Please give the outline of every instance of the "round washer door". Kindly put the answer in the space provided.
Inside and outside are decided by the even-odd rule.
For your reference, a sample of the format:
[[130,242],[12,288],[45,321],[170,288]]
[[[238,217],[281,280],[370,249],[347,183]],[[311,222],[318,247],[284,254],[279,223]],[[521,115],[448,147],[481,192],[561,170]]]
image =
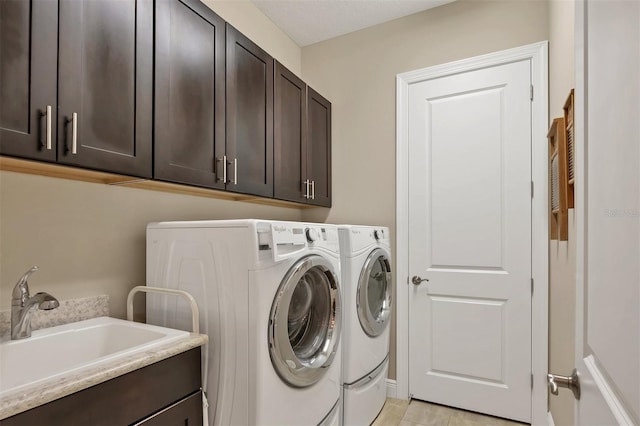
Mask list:
[[331,264],[321,256],[312,255],[301,259],[289,270],[278,290],[271,308],[268,335],[269,350],[272,363],[278,375],[288,384],[295,387],[307,387],[317,382],[326,372],[337,352],[341,326],[341,302],[337,276]]
[[381,249],[376,249],[370,253],[366,260],[359,279],[357,291],[357,310],[360,323],[363,329],[368,336],[375,337],[380,335],[385,329],[390,319],[391,309],[392,276],[389,260],[385,252]]

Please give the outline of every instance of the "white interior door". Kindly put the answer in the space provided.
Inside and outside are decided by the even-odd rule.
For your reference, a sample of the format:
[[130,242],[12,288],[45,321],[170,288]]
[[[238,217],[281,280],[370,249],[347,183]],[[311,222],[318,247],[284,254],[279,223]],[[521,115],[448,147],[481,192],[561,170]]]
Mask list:
[[531,265],[532,261],[531,190],[532,175],[531,156],[531,60],[520,61],[456,74],[412,84],[408,92],[409,196],[409,275],[427,280],[417,285],[409,284],[409,393],[414,398],[528,422],[531,418]]
[[[640,171],[640,1],[610,1],[578,1],[576,5],[576,132],[577,150],[576,214],[579,226],[577,238],[577,297],[576,364],[581,384],[581,398],[576,401],[576,425],[640,424]],[[553,372],[565,375],[571,372]]]

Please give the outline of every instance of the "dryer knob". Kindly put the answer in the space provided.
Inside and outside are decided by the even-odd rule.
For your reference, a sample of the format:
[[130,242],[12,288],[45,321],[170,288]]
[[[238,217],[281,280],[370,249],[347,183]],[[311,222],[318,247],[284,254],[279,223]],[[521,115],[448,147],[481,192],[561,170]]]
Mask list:
[[311,228],[307,228],[305,234],[306,232],[306,237],[308,242],[312,243],[316,241],[318,239],[318,235],[316,230]]
[[376,240],[380,240],[382,237],[382,231],[376,230],[374,230],[374,237]]

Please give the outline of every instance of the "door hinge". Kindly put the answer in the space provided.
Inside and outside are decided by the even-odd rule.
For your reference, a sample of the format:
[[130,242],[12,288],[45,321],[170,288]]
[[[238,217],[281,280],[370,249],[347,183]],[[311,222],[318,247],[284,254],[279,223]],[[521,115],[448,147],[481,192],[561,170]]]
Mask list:
[[531,375],[531,389],[533,389],[534,385],[534,377],[532,373]]
[[532,296],[534,292],[534,280],[535,279],[531,278],[531,292]]
[[535,182],[531,181],[531,198],[535,197],[534,196],[534,183]]
[[534,97],[534,86],[532,85],[530,85],[530,100],[533,101]]

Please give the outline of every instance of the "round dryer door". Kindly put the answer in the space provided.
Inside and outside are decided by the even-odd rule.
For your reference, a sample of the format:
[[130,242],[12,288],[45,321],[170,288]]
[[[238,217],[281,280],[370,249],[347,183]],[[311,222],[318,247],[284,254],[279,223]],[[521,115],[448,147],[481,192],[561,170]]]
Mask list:
[[372,337],[380,335],[386,328],[390,318],[391,308],[392,277],[389,259],[384,251],[380,249],[376,249],[370,253],[364,265],[359,279],[357,291],[357,307],[358,317],[361,325],[366,334]]
[[337,351],[341,326],[341,303],[337,277],[332,265],[321,256],[313,255],[301,259],[290,269],[279,288],[272,306],[270,315],[268,339],[271,361],[278,375],[288,384],[295,387],[305,387],[314,384],[324,375],[331,364]]

